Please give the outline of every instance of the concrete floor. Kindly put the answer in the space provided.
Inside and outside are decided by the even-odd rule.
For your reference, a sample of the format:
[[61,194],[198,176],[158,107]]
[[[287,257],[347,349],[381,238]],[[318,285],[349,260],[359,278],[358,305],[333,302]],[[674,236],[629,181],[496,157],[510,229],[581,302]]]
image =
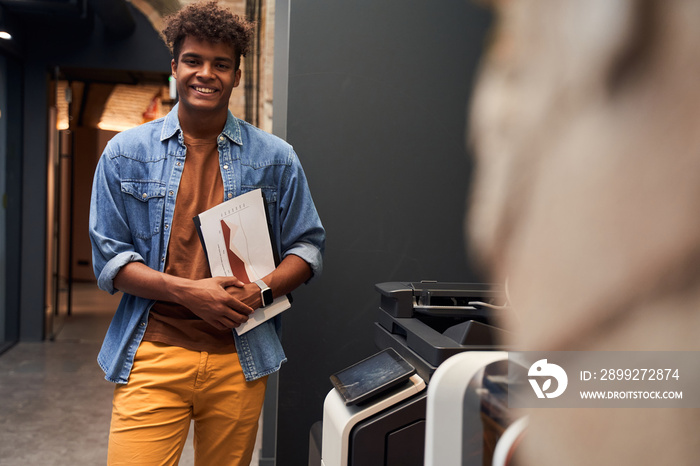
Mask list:
[[[77,284],[73,289],[73,314],[62,320],[55,340],[37,343],[20,342],[0,356],[0,466],[73,466],[105,464],[111,410],[112,384],[104,380],[104,376],[96,361],[101,342],[119,298],[98,290],[94,285]],[[180,462],[181,466],[194,465],[191,430]],[[258,465],[258,447],[251,464]]]

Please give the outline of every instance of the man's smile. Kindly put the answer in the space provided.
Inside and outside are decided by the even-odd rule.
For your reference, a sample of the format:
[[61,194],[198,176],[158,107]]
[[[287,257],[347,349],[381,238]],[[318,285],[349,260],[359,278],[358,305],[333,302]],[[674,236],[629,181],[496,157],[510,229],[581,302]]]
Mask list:
[[193,86],[194,90],[195,90],[202,93],[209,94],[215,93],[217,91],[214,89],[201,87]]

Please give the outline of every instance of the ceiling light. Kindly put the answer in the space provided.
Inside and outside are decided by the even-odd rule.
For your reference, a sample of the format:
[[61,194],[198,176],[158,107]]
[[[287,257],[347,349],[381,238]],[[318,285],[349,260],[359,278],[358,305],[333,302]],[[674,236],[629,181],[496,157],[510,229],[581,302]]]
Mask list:
[[9,32],[2,30],[0,32],[0,39],[9,40],[13,39],[12,38],[12,36]]

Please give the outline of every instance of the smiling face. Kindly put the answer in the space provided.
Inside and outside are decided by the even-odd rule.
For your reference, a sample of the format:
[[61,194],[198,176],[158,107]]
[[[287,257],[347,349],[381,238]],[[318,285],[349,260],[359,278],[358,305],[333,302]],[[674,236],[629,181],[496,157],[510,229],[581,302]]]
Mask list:
[[235,69],[236,59],[235,51],[231,45],[223,43],[214,43],[188,36],[184,39],[177,60],[171,62],[172,74],[176,81],[180,104],[180,110],[191,116],[197,115],[203,117],[221,116],[225,118],[231,91],[240,84],[241,71]]

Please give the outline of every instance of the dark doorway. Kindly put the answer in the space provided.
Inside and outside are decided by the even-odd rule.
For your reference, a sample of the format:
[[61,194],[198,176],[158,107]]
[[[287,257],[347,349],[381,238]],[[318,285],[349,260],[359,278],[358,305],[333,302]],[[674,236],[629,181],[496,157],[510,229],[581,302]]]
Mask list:
[[50,103],[48,111],[49,129],[47,188],[46,336],[53,340],[63,327],[66,318],[72,314],[74,305],[74,284],[80,284],[82,293],[92,284],[98,293],[92,269],[90,240],[88,234],[89,205],[93,173],[100,155],[108,141],[120,131],[159,117],[167,113],[174,103],[169,94],[168,74],[92,69],[58,69],[50,81]]

